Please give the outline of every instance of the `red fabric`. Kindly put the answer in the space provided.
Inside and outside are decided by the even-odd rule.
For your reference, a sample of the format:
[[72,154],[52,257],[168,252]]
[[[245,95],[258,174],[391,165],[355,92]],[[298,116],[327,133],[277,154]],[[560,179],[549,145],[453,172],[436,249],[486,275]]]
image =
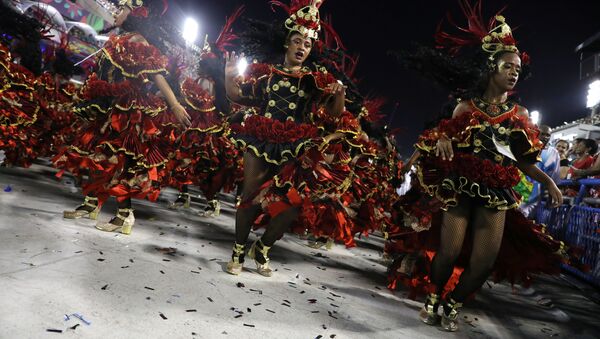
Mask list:
[[315,137],[318,131],[315,126],[307,124],[299,124],[293,121],[289,121],[281,122],[277,120],[258,115],[253,115],[246,119],[243,126],[238,124],[232,125],[231,128],[233,132],[243,135],[251,135],[261,141],[276,143],[292,143],[302,139],[309,139]]

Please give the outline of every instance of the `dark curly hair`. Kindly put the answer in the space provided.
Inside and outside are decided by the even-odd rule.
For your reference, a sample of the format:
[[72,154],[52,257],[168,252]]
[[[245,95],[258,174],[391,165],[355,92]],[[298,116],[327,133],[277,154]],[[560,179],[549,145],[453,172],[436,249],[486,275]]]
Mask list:
[[[450,92],[449,99],[443,106],[438,116],[431,121],[426,122],[425,127],[431,128],[437,125],[440,120],[451,118],[455,107],[460,101],[482,96],[488,85],[490,77],[496,70],[498,60],[504,55],[511,52],[500,52],[494,55],[493,60],[490,60],[489,55],[478,46],[470,48],[463,48],[460,55],[453,55],[441,49],[415,44],[409,51],[393,52],[389,53],[396,58],[404,68],[414,70]],[[530,68],[524,63],[519,79],[526,80],[530,75]],[[520,98],[516,94],[512,94],[509,99],[515,102],[520,102]]]

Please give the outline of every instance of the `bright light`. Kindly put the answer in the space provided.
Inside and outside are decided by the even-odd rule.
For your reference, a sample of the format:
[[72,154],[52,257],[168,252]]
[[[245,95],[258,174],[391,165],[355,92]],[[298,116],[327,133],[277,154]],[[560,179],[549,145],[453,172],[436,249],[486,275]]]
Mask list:
[[530,113],[530,119],[532,123],[537,125],[539,123],[540,119],[540,112],[536,110],[535,110],[531,112]]
[[198,36],[199,26],[198,22],[191,18],[187,18],[184,23],[182,34],[183,37],[187,44],[193,44]]
[[238,62],[237,67],[239,75],[244,75],[246,70],[248,66],[248,63],[246,59],[244,58],[240,58]]
[[596,80],[590,84],[589,87],[587,98],[587,108],[591,108],[599,104],[600,102],[600,80]]

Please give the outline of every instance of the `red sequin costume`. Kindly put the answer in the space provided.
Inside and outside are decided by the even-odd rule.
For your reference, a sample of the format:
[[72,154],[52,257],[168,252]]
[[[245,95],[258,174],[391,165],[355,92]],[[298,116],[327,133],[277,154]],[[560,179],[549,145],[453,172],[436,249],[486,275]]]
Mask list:
[[[393,289],[402,283],[411,288],[411,296],[428,291],[429,265],[439,245],[441,217],[440,211],[457,204],[459,195],[469,196],[488,208],[507,211],[502,243],[492,274],[496,281],[506,279],[512,283],[520,282],[526,284],[530,282],[532,274],[542,273],[555,274],[560,272],[560,263],[564,261],[565,246],[544,233],[544,226],[534,224],[515,209],[520,203],[520,197],[513,188],[520,178],[515,160],[498,151],[498,147],[509,147],[518,161],[535,163],[543,145],[536,139],[539,132],[527,117],[518,113],[519,106],[515,104],[506,112],[497,116],[490,116],[479,108],[473,101],[469,101],[471,111],[449,120],[442,121],[437,129],[424,131],[416,145],[421,154],[417,167],[416,177],[418,182],[401,200],[398,205],[406,215],[407,228],[398,229],[386,246],[386,252],[393,254],[416,254],[418,258],[415,267],[403,267],[402,256],[390,266],[389,287]],[[442,133],[451,138],[455,151],[454,161],[445,161],[435,155],[435,145]],[[470,242],[466,240],[452,277],[445,286],[445,291],[452,290],[469,259]]]
[[130,33],[118,36],[112,36],[104,46],[99,62],[99,72],[93,74],[87,79],[81,92],[82,102],[75,108],[75,113],[85,120],[73,145],[64,148],[54,159],[56,166],[77,175],[87,172],[90,177],[89,183],[84,186],[84,193],[92,192],[103,202],[108,196],[115,196],[120,201],[129,198],[147,198],[153,201],[157,199],[160,191],[160,182],[166,174],[165,167],[169,153],[172,147],[169,135],[161,132],[157,117],[161,114],[165,114],[167,107],[165,102],[150,91],[150,77],[157,74],[165,74],[168,61],[155,47],[142,42],[135,42],[136,34]]
[[38,150],[39,156],[46,157],[50,157],[55,155],[61,147],[73,144],[75,135],[74,130],[76,121],[76,117],[73,113],[74,103],[76,99],[77,87],[72,83],[68,82],[64,83],[60,83],[54,75],[46,71],[37,79],[36,86],[42,113],[35,125],[39,132],[38,136],[40,143]]
[[13,63],[11,53],[7,47],[0,43],[0,150],[4,150],[6,158],[3,162],[7,165],[27,167],[31,165],[31,161],[38,156],[38,130],[32,126],[37,121],[40,108],[38,97],[36,90],[36,80],[35,75],[21,65]]
[[189,184],[198,185],[208,200],[214,199],[217,193],[223,189],[226,192],[232,191],[236,183],[236,179],[240,177],[237,160],[238,152],[227,137],[229,130],[223,118],[223,114],[217,110],[214,104],[214,97],[199,85],[197,81],[186,77],[181,87],[183,104],[191,118],[191,126],[180,135],[178,141],[178,147],[174,157],[174,164],[171,185],[178,187]]

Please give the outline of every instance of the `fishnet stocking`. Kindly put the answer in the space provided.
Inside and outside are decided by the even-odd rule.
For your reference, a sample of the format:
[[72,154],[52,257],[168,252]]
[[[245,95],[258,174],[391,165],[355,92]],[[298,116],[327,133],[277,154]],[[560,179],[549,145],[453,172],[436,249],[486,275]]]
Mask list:
[[250,152],[244,152],[244,178],[241,199],[241,204],[243,207],[237,209],[236,216],[236,226],[235,230],[236,236],[236,243],[241,244],[245,244],[248,238],[251,229],[254,222],[258,216],[261,210],[260,205],[251,202],[261,185],[274,176],[276,168],[259,158]]
[[457,285],[452,293],[453,298],[457,301],[462,302],[471,294],[481,287],[489,276],[495,262],[501,245],[504,229],[506,212],[487,208],[480,206],[475,208],[473,222],[473,247],[468,267],[464,271],[461,276]]
[[474,205],[471,199],[462,199],[459,205],[444,212],[443,219],[440,248],[433,260],[432,264],[431,281],[436,287],[436,293],[441,294],[445,285],[453,272],[454,265],[461,252],[467,228],[472,214],[473,240],[473,247],[468,265],[461,275],[459,281],[452,294],[452,298],[459,302],[463,302],[467,297],[481,287],[490,274],[496,259],[502,241],[506,212]]
[[461,251],[469,220],[471,202],[470,199],[462,199],[458,205],[449,209],[443,213],[440,240],[440,246],[432,262],[431,277],[431,282],[435,285],[436,293],[441,295],[445,285],[449,279],[453,271],[454,265]]

